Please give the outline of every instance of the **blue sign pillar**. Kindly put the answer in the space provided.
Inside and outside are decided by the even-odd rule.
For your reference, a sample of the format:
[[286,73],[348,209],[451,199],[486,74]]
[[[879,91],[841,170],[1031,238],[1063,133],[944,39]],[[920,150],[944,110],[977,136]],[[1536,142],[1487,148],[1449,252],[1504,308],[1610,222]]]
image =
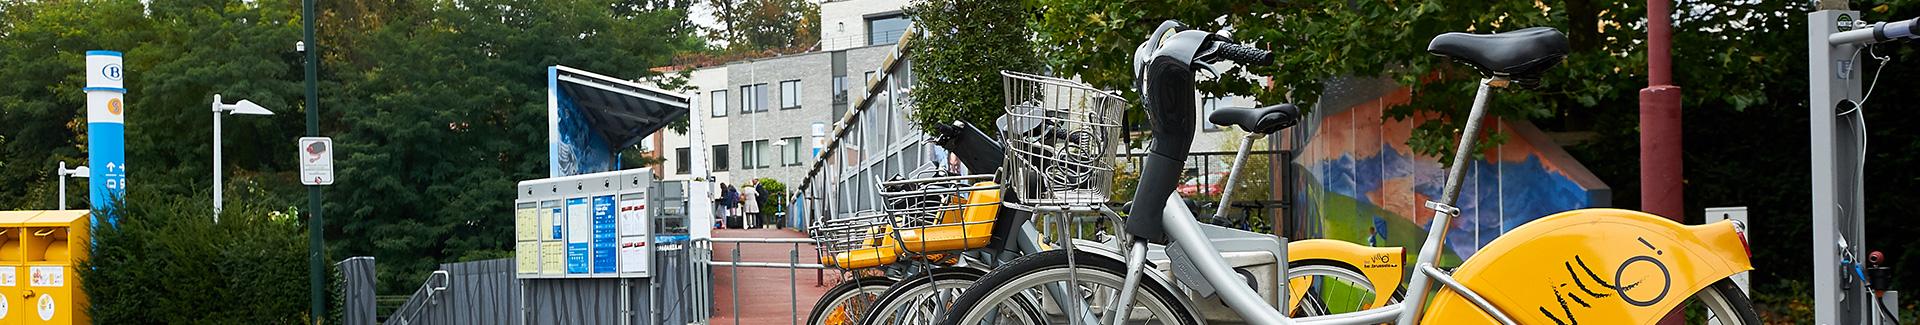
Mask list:
[[[126,112],[123,59],[122,53],[114,51],[87,51],[86,56],[86,82],[87,106],[90,197],[91,207],[94,211],[92,223],[98,224],[101,211],[113,204],[116,199],[124,196],[127,184],[127,171],[125,157],[125,131],[124,116]],[[111,224],[118,222],[110,217],[107,221]]]

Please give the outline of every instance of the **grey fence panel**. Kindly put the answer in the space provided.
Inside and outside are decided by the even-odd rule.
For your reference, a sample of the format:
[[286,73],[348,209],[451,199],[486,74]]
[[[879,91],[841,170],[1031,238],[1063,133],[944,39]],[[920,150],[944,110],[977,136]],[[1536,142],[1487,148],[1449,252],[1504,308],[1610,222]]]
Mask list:
[[400,325],[423,324],[519,324],[513,312],[519,309],[518,281],[514,277],[511,258],[481,261],[443,264],[441,270],[430,276],[407,302],[388,318],[387,324]]
[[343,306],[342,307],[342,322],[349,325],[365,325],[376,324],[377,320],[376,307],[376,293],[375,258],[367,256],[360,256],[346,259],[337,265],[341,273]]
[[[663,266],[657,267],[656,278],[630,278],[516,279],[512,259],[503,259],[447,264],[426,279],[409,300],[388,317],[386,325],[437,324],[493,324],[508,325],[531,324],[636,324],[686,324],[710,316],[703,288],[693,287],[709,283],[703,276],[691,276],[704,273],[705,266],[692,263],[683,248],[663,251],[664,258],[655,259]],[[650,300],[655,295],[669,297],[659,303]]]

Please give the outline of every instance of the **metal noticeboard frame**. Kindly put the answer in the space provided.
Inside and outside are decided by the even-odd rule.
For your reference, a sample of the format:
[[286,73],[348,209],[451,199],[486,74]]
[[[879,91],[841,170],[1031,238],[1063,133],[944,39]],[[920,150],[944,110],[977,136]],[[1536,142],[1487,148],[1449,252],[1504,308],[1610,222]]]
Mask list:
[[[634,243],[638,247],[652,246],[652,224],[654,212],[649,207],[648,199],[654,186],[651,168],[642,168],[590,174],[522,181],[517,187],[517,198],[514,203],[516,244],[531,244],[529,249],[515,249],[519,253],[539,254],[532,260],[533,270],[521,269],[523,264],[516,263],[516,276],[522,278],[645,278],[651,276],[652,255],[649,247],[636,254],[622,253],[623,244]],[[520,222],[520,209],[532,206],[532,222]],[[530,232],[534,235],[533,240],[522,240],[521,235]],[[558,264],[551,260],[560,255]],[[519,229],[528,225],[536,229]],[[640,222],[629,226],[628,221]]]

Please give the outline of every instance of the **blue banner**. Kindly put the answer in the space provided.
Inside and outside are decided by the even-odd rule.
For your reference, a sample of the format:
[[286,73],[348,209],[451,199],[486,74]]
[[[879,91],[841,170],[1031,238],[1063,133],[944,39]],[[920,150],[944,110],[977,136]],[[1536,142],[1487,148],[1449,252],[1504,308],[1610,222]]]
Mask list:
[[[123,197],[127,186],[127,170],[125,156],[125,116],[128,106],[124,98],[127,91],[124,87],[125,72],[122,63],[122,53],[113,51],[87,51],[85,64],[87,73],[85,90],[87,97],[89,188],[90,206],[94,212],[91,216],[92,222],[97,225],[99,216],[106,215],[100,212],[112,205],[118,198]],[[118,223],[109,215],[108,224]]]

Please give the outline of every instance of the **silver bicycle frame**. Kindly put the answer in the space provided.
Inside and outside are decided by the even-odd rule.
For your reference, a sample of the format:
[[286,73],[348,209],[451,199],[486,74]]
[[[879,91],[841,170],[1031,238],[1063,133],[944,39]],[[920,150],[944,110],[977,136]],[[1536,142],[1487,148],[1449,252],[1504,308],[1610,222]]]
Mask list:
[[[1457,198],[1481,124],[1491,88],[1507,86],[1509,79],[1496,77],[1482,80],[1466,122],[1463,134],[1454,156],[1454,163],[1450,167],[1441,202],[1429,202],[1428,207],[1436,210],[1416,264],[1404,302],[1367,310],[1341,314],[1299,318],[1292,318],[1270,306],[1251,289],[1243,285],[1208,237],[1203,235],[1198,222],[1177,195],[1170,195],[1162,220],[1165,230],[1175,243],[1190,251],[1203,253],[1190,254],[1191,261],[1205,280],[1215,286],[1222,300],[1251,324],[1262,325],[1354,325],[1390,322],[1398,324],[1418,324],[1426,298],[1433,288],[1431,282],[1438,282],[1466,298],[1477,307],[1503,324],[1516,324],[1513,320],[1482,297],[1434,266],[1452,220],[1459,212],[1451,205]],[[1146,272],[1143,267],[1130,266],[1130,274]],[[1281,260],[1283,276],[1278,281],[1286,281],[1285,260]],[[1128,250],[1136,249],[1140,245],[1133,245]]]

